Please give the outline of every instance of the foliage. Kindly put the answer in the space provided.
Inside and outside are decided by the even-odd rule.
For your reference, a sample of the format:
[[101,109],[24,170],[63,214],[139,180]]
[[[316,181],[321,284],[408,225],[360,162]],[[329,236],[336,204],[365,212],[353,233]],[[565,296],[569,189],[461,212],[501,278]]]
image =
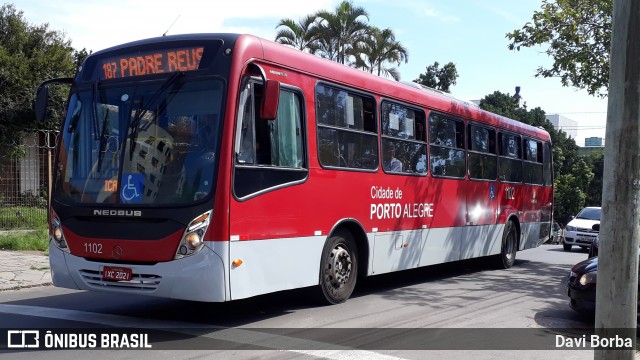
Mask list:
[[391,76],[394,80],[398,81],[400,76],[396,68],[384,66],[389,62],[399,65],[403,62],[408,63],[408,51],[400,42],[396,40],[393,31],[389,28],[381,30],[373,26],[369,28],[369,32],[363,41],[361,45],[355,48],[356,65],[371,73],[375,72],[378,76],[385,75]]
[[48,123],[43,124],[36,123],[31,106],[37,86],[45,79],[71,76],[82,53],[75,52],[63,33],[51,30],[48,24],[38,25],[29,24],[24,18],[22,12],[17,10],[13,4],[4,4],[0,8],[0,158],[15,155],[21,134],[27,129],[55,129],[62,116],[61,111],[68,89],[60,87],[52,87],[50,102],[58,105],[51,106]]
[[603,179],[604,171],[604,153],[602,150],[598,150],[591,153],[586,156],[585,159],[593,172],[594,176],[587,189],[587,196],[585,202],[586,206],[600,206],[602,202]]
[[587,199],[587,195],[592,189],[592,180],[596,172],[592,167],[594,163],[590,160],[583,160],[578,153],[578,147],[574,140],[564,132],[556,130],[548,119],[546,119],[545,113],[541,108],[527,109],[526,104],[520,106],[518,99],[513,96],[496,91],[482,99],[480,103],[481,108],[522,122],[527,124],[545,129],[550,135],[553,146],[553,154],[555,197],[554,208],[555,218],[561,221],[570,215],[574,215],[584,206]]
[[449,93],[451,86],[455,85],[459,76],[455,64],[451,62],[447,63],[441,69],[437,61],[433,65],[426,66],[426,72],[419,75],[419,78],[413,81],[415,82],[428,87]]
[[47,213],[45,209],[27,206],[11,206],[9,207],[4,207],[0,209],[0,229],[4,230],[13,229],[36,229],[43,226],[46,226],[47,222]]
[[364,8],[355,6],[349,1],[343,1],[332,11],[322,10],[302,18],[297,22],[288,18],[282,18],[276,27],[278,30],[275,41],[339,63],[360,68],[371,73],[375,73],[379,76],[389,76],[396,80],[400,78],[399,73],[396,68],[387,64],[400,64],[408,61],[408,50],[395,37],[394,31],[388,28],[381,30],[374,26],[368,25],[368,13]]
[[318,38],[321,44],[325,44],[320,50],[329,50],[331,54],[325,54],[329,58],[342,64],[348,64],[349,59],[354,53],[354,49],[360,45],[368,34],[369,26],[365,20],[368,20],[368,12],[362,7],[354,7],[350,1],[342,1],[333,12],[324,10],[319,11],[316,15],[318,19]]
[[545,51],[554,61],[550,68],[539,67],[535,76],[550,77],[560,77],[561,81],[564,86],[570,85],[585,89],[592,95],[596,94],[603,97],[607,95],[609,78],[609,56],[611,43],[613,0],[543,0],[541,10],[534,12],[532,22],[528,22],[519,30],[514,30],[505,36],[510,40],[509,49],[514,50],[519,50],[524,47],[530,48],[545,45],[549,46]]
[[33,251],[40,251],[47,252],[48,250],[49,239],[48,230],[46,227],[41,227],[35,230],[27,232],[15,232],[0,236],[0,250],[11,250],[22,251],[26,250]]
[[316,44],[316,15],[308,15],[297,22],[288,18],[281,19],[276,28],[280,28],[276,35],[275,41],[282,44],[291,46],[299,50],[306,51],[313,54],[318,50],[318,46]]

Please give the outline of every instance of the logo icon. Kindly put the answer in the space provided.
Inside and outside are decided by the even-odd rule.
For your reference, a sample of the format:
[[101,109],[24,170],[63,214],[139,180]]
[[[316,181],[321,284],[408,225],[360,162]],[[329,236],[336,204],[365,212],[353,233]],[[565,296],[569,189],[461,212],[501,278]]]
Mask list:
[[144,186],[144,174],[126,174],[122,177],[127,179],[126,184],[122,186],[121,195],[122,199],[127,203],[138,203],[142,201],[142,198]]
[[8,330],[8,338],[7,340],[8,348],[39,348],[39,330]]
[[120,259],[123,253],[123,249],[119,246],[115,246],[112,251],[112,253],[115,259]]
[[490,200],[496,199],[495,198],[495,189],[494,185],[490,185]]

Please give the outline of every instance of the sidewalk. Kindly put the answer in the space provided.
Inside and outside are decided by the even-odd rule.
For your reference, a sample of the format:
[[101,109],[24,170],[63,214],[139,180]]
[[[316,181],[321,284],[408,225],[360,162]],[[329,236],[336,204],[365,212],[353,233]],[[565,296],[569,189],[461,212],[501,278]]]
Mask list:
[[51,285],[51,276],[48,257],[37,253],[30,253],[0,250],[0,291],[48,285]]

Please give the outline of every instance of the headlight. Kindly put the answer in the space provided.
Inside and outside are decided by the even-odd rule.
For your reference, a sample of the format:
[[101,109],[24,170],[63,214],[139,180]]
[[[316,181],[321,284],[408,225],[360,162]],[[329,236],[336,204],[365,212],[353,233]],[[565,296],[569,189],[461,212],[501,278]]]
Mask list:
[[175,254],[174,259],[179,259],[193,255],[200,251],[204,245],[204,236],[209,225],[212,211],[208,211],[192,220],[187,227]]
[[566,226],[565,230],[568,231],[576,231],[577,229],[576,227],[572,226]]
[[584,286],[588,285],[589,284],[596,284],[597,280],[597,272],[592,272],[582,275],[582,277],[580,279],[580,284]]
[[55,212],[51,211],[50,217],[51,225],[51,237],[55,245],[60,249],[68,253],[70,253],[61,225],[59,218]]

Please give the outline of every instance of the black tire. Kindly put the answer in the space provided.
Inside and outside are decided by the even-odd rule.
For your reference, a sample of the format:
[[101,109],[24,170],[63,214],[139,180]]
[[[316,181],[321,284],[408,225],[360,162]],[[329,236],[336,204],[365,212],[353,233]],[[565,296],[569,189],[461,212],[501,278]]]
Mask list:
[[358,272],[358,255],[356,245],[352,235],[346,231],[338,231],[327,240],[323,249],[320,267],[320,285],[321,295],[320,299],[323,303],[334,304],[338,304],[344,302],[351,296],[356,284]]
[[496,258],[496,264],[498,268],[503,269],[507,269],[512,267],[515,261],[518,244],[517,237],[517,229],[514,223],[510,219],[505,226],[502,241],[501,252]]
[[567,252],[570,251],[571,251],[572,245],[573,244],[568,244],[564,242],[563,243],[563,250]]

